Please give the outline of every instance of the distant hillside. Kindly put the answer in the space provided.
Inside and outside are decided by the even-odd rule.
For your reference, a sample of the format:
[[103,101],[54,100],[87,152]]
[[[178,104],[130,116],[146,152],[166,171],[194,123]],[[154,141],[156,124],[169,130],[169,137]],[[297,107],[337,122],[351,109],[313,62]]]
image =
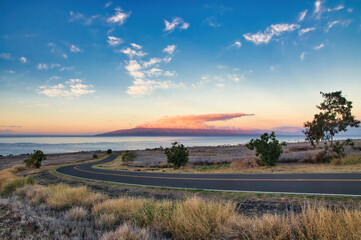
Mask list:
[[236,130],[231,130],[209,129],[182,129],[160,128],[131,128],[133,129],[128,129],[112,131],[107,133],[99,134],[96,136],[234,136],[254,134],[257,132],[248,131]]

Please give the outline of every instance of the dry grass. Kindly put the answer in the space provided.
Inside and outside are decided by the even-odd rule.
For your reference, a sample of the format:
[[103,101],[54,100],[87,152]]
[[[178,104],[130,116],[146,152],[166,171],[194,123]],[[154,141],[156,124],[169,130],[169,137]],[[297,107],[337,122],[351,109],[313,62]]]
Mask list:
[[27,168],[22,165],[14,165],[13,167],[1,170],[0,173],[0,191],[1,195],[7,195],[13,193],[17,188],[21,188],[27,184],[34,184],[35,182],[33,178],[31,177],[19,177],[15,174],[22,171],[23,171]]
[[184,201],[178,202],[170,215],[170,217],[167,227],[174,237],[181,239],[207,239],[218,233],[220,229],[231,216],[235,214],[235,205],[230,203],[223,203],[212,201],[207,202],[198,197],[194,197]]
[[64,214],[65,219],[70,220],[75,220],[77,221],[85,219],[88,213],[88,211],[82,207],[73,207]]
[[359,154],[349,154],[341,158],[337,158],[332,160],[331,163],[333,165],[356,165],[361,164],[361,155]]
[[61,184],[46,187],[36,186],[31,187],[29,186],[18,190],[15,194],[22,198],[26,198],[30,199],[30,204],[37,205],[43,203],[54,209],[61,209],[70,208],[76,206],[81,206],[87,208],[91,208],[94,204],[98,203],[107,199],[108,197],[99,193],[95,193],[84,186],[78,187],[70,187],[69,185]]
[[245,158],[243,159],[238,159],[233,161],[230,165],[230,167],[235,169],[236,170],[240,170],[244,169],[255,168],[260,166],[260,161],[256,158]]
[[[84,187],[72,187],[62,184],[47,187],[37,186],[26,186],[17,190],[15,194],[20,198],[30,199],[32,204],[44,204],[53,209],[61,210],[67,207],[74,207],[64,213],[65,219],[78,220],[85,219],[88,214],[86,207],[90,210],[98,226],[104,229],[113,229],[118,224],[124,224],[120,227],[116,231],[106,233],[102,239],[148,239],[152,236],[150,231],[163,234],[176,239],[323,239],[360,239],[361,233],[361,208],[351,209],[340,207],[329,208],[317,202],[305,204],[301,213],[288,212],[286,215],[268,214],[258,217],[247,217],[237,212],[235,203],[201,199],[198,196],[176,201],[146,199],[142,198],[126,197],[106,200],[106,196],[95,193]],[[125,224],[125,222],[130,222],[135,225]]]
[[128,223],[125,223],[119,227],[116,231],[112,232],[105,233],[100,239],[103,240],[145,240],[152,239],[151,234],[148,230],[144,229],[139,229],[133,225]]
[[304,206],[303,212],[295,216],[291,213],[283,216],[279,215],[271,215],[267,214],[260,217],[248,218],[241,215],[235,215],[230,218],[228,222],[224,225],[219,238],[226,239],[301,239],[320,239],[324,240],[333,239],[356,239],[360,239],[361,231],[361,210],[337,209],[331,209],[318,204]]

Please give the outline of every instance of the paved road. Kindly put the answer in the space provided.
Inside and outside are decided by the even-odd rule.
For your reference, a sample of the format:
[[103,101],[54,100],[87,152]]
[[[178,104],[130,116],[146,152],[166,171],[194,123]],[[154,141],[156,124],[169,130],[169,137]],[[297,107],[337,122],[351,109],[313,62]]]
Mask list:
[[361,196],[361,174],[357,173],[343,174],[339,173],[333,174],[181,174],[161,173],[141,172],[119,171],[96,169],[91,167],[94,165],[105,163],[115,159],[118,156],[114,154],[105,159],[97,162],[65,166],[58,168],[57,172],[75,177],[101,181],[151,186],[179,188],[202,189],[228,191],[261,192],[284,193],[319,194],[330,195],[356,195]]

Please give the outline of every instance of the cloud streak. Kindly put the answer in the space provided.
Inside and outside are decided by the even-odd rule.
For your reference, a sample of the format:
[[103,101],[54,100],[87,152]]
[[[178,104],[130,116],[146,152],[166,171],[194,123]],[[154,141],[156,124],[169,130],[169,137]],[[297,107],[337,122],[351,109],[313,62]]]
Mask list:
[[291,32],[295,30],[300,28],[300,25],[296,24],[276,24],[274,25],[269,26],[271,27],[267,27],[265,31],[263,32],[260,31],[256,33],[248,33],[243,35],[246,40],[252,42],[257,45],[262,44],[266,44],[270,42],[275,36],[280,36],[282,33],[287,32]]
[[224,129],[224,128],[212,126],[206,123],[217,121],[225,121],[237,118],[248,116],[253,116],[253,114],[239,113],[228,113],[224,114],[208,114],[200,115],[166,116],[159,119],[153,122],[146,123],[137,127],[148,128],[165,128],[186,129]]

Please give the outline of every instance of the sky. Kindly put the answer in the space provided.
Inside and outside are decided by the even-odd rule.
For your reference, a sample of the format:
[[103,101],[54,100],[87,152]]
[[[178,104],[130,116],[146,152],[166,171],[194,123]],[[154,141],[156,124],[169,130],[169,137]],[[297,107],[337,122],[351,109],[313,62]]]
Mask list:
[[361,120],[361,0],[287,1],[252,0],[248,1],[94,1],[37,1],[0,0],[0,134],[93,134],[138,127],[209,128],[275,131],[281,133],[295,133],[317,112],[316,105],[323,101],[319,91],[328,92],[342,90],[347,99],[353,101],[353,114]]

